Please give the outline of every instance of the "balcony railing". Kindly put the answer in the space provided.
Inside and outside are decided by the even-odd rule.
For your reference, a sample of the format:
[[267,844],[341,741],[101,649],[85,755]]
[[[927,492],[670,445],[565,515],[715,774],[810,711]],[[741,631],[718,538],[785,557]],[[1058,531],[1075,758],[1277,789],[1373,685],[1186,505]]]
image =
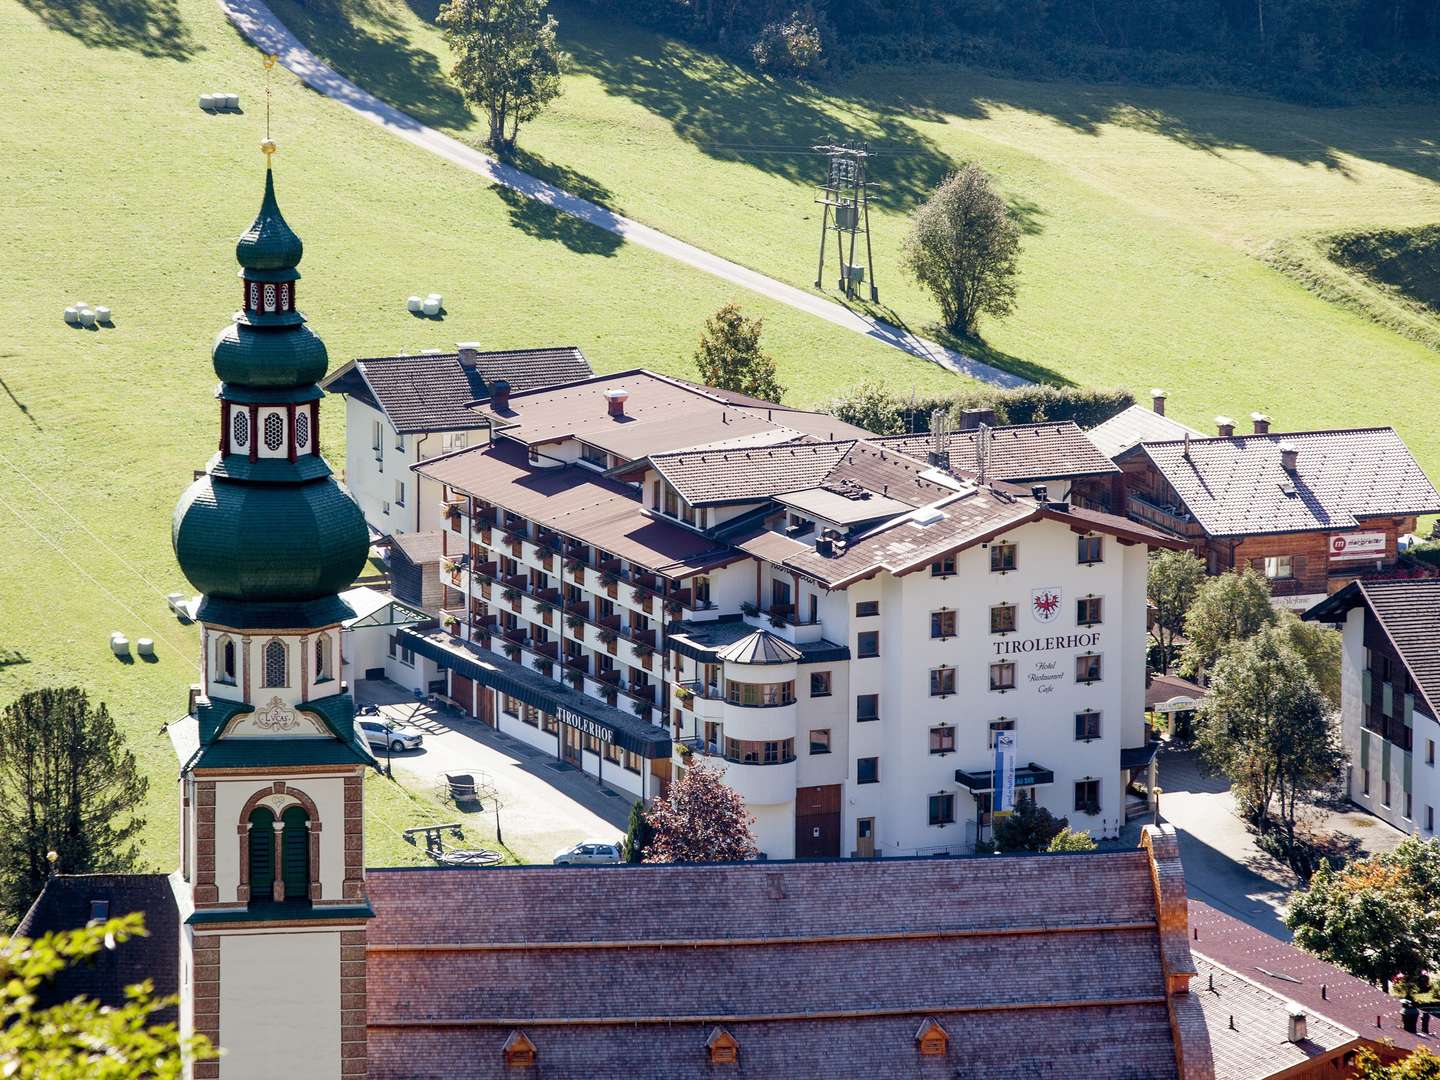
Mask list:
[[1181,536],[1188,537],[1201,537],[1203,533],[1199,526],[1188,512],[1177,506],[1163,507],[1137,494],[1130,494],[1128,502],[1128,512],[1130,517],[1136,520],[1154,525]]
[[700,680],[679,681],[677,685],[698,697],[719,700],[724,700],[719,684],[707,684]]

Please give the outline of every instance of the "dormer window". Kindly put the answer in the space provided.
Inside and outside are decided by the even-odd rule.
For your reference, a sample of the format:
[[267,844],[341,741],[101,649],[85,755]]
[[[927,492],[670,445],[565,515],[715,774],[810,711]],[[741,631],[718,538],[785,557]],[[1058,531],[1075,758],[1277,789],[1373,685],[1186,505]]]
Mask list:
[[535,1045],[522,1031],[516,1029],[511,1032],[502,1048],[502,1053],[505,1065],[515,1067],[528,1067],[536,1065],[537,1053]]
[[931,1016],[923,1022],[917,1032],[915,1038],[918,1051],[921,1056],[943,1056],[947,1053],[949,1037],[945,1028]]
[[708,1059],[711,1064],[736,1064],[738,1060],[739,1043],[725,1028],[715,1027],[706,1041],[706,1046]]

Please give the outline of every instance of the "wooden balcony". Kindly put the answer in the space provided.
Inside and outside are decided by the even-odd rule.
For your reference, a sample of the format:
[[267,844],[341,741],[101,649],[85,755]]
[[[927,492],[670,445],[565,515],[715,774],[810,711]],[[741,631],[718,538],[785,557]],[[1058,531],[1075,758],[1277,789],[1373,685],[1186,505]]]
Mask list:
[[1203,531],[1186,510],[1177,506],[1162,507],[1139,495],[1131,494],[1128,501],[1128,516],[1135,520],[1151,525],[1183,538],[1198,539],[1203,537]]

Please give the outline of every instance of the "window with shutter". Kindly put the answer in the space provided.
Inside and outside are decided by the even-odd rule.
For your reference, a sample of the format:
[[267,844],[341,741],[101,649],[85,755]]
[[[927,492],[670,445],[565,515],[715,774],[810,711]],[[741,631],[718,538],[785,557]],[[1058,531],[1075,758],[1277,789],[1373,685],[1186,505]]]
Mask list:
[[291,806],[282,813],[282,867],[285,899],[290,900],[308,900],[310,879],[308,814],[300,806]]
[[262,807],[252,811],[249,820],[249,862],[250,902],[273,900],[273,894],[275,861],[274,856],[274,815],[270,810]]

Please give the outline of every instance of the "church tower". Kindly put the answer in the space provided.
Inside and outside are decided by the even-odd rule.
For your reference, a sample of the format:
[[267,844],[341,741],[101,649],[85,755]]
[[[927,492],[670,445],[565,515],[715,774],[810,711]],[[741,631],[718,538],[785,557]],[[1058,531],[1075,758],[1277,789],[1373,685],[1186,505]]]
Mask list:
[[182,913],[182,1025],[205,1034],[225,1052],[220,1061],[196,1063],[194,1076],[242,1080],[365,1076],[365,926],[371,912],[364,880],[363,781],[373,757],[355,725],[353,701],[341,683],[341,624],[354,613],[338,594],[352,583],[368,556],[368,535],[362,512],[320,456],[319,387],[328,352],[295,306],[302,244],[277,207],[268,141],[265,188],[258,216],[236,244],[243,305],[215,340],[211,359],[218,379],[219,450],[176,506],[171,539],[183,573],[199,593],[203,682],[195,707],[200,747],[181,770],[181,879]]

